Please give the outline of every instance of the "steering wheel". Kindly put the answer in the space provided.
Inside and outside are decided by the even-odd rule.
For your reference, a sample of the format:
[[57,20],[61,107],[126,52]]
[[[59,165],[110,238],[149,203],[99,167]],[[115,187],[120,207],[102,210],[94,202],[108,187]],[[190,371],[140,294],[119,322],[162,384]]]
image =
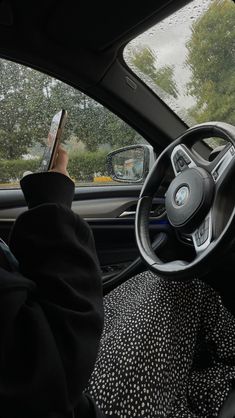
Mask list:
[[[136,240],[142,258],[149,268],[163,278],[170,280],[186,280],[205,273],[225,254],[235,237],[235,186],[232,182],[233,175],[235,168],[235,126],[220,122],[209,122],[197,125],[189,129],[172,143],[161,153],[148,175],[142,188],[137,207],[135,225]],[[167,262],[163,262],[153,250],[151,245],[149,233],[149,217],[153,198],[159,188],[170,162],[172,165],[175,176],[168,189],[165,196],[165,203],[167,218],[172,227],[180,234],[185,234],[191,240],[195,250],[195,256],[192,261],[178,260]],[[204,160],[191,148],[200,138],[217,137],[225,139],[228,143],[212,162]]]

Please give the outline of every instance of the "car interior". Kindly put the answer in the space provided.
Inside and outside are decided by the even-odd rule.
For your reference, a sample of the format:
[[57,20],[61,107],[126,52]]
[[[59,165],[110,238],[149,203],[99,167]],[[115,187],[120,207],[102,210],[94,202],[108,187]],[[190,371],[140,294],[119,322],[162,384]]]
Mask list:
[[[81,122],[80,115],[86,111],[87,119],[82,120],[84,126],[92,124],[89,111],[95,115],[102,111],[101,119],[97,118],[100,131],[96,140],[84,149],[96,152],[98,144],[111,143],[106,149],[104,168],[95,170],[89,165],[90,177],[77,182],[72,209],[86,219],[92,229],[103,276],[103,291],[105,295],[134,275],[149,269],[168,280],[187,280],[193,277],[204,277],[218,289],[233,314],[235,310],[232,295],[227,292],[227,281],[219,279],[221,273],[229,279],[233,273],[233,252],[235,217],[233,182],[235,163],[235,118],[229,104],[228,95],[233,99],[233,89],[224,84],[228,92],[218,92],[227,98],[223,110],[217,95],[212,99],[214,84],[209,80],[201,95],[194,92],[201,89],[201,73],[206,65],[201,57],[197,57],[198,44],[193,44],[198,22],[211,6],[235,8],[233,1],[225,1],[147,0],[143,3],[123,2],[93,2],[43,0],[37,3],[30,1],[0,0],[0,70],[2,74],[0,98],[1,119],[0,126],[0,149],[11,131],[4,126],[4,119],[9,119],[16,110],[21,115],[30,103],[25,92],[25,102],[20,104],[16,100],[16,89],[13,84],[23,68],[37,72],[62,83],[58,108],[53,105],[46,114],[29,114],[28,123],[36,126],[37,118],[45,118],[45,132],[56,109],[68,109],[68,119],[76,107],[70,109],[68,95],[63,102],[63,87],[68,85],[79,99],[78,109],[77,124]],[[12,160],[12,171],[8,179],[0,178],[0,236],[7,242],[13,222],[27,207],[17,179],[13,176],[15,160],[27,152],[6,157],[5,147],[2,155],[0,150],[0,167],[6,167],[5,161]],[[107,119],[106,110],[123,122],[120,139],[111,132],[116,120],[108,120],[105,130],[102,123]],[[168,79],[168,88],[162,80],[154,84],[151,72],[154,67],[153,50],[159,60],[159,74]],[[186,63],[178,65],[174,42],[183,38],[187,20],[185,32],[185,44],[181,47]],[[208,50],[208,64],[218,75],[223,73],[216,67],[218,59],[213,61],[213,54]],[[133,176],[133,159],[142,162],[139,178]],[[51,81],[42,91],[50,96],[57,81]],[[73,146],[79,136],[70,125],[70,142]],[[145,70],[136,64],[145,53],[147,62]],[[10,126],[14,134],[21,130],[19,120]],[[9,70],[11,63],[18,66],[17,77]],[[12,105],[5,106],[4,99],[12,97]],[[80,137],[86,145],[86,127]],[[27,154],[32,153],[32,144],[28,142]],[[195,82],[189,79],[189,73],[195,77]],[[186,109],[178,109],[182,102]],[[154,51],[154,38],[158,43]],[[20,148],[20,138],[15,146]],[[203,101],[206,91],[209,97]],[[216,26],[210,32],[216,32]],[[137,41],[143,35],[143,40]]]
[[[125,3],[125,13],[120,4],[107,7],[105,1],[95,5],[91,15],[89,4],[76,4],[71,2],[65,6],[62,2],[42,1],[38,7],[29,2],[18,3],[14,1],[1,1],[1,57],[36,69],[63,81],[85,93],[112,111],[135,129],[153,149],[156,156],[175,139],[186,132],[188,125],[180,118],[133,72],[124,59],[123,50],[126,44],[140,33],[169,16],[188,2],[180,1],[162,1],[156,6],[155,2],[147,1],[133,11],[132,6]],[[129,183],[120,182],[109,186],[77,187],[73,207],[78,212],[87,219],[93,230],[98,253],[104,276],[104,292],[108,291],[137,272],[146,268],[139,254],[134,231],[134,222],[137,203],[142,186],[141,182]],[[159,231],[161,235],[159,251],[165,253],[161,256],[167,260],[179,258],[182,250],[186,259],[191,257],[194,250],[185,232],[178,234],[167,220],[165,209],[165,193],[170,181],[174,176],[173,166],[169,163],[165,170],[166,174],[160,187],[155,193],[152,209],[154,215],[150,223],[150,234],[155,246],[159,247]],[[18,214],[26,208],[21,190],[4,187],[0,192],[1,206],[1,234],[6,241],[12,223]],[[200,131],[193,151],[207,160],[215,158],[218,147],[212,149],[204,142],[200,140]]]

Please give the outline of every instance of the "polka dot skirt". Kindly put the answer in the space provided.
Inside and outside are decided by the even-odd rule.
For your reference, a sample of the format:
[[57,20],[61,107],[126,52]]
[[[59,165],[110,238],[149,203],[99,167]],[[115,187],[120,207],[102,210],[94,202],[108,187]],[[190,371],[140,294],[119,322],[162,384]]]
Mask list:
[[196,279],[187,283],[167,282],[149,272],[145,272],[129,280],[114,290],[104,298],[105,316],[105,325],[97,361],[87,389],[102,411],[109,416],[126,418],[130,417],[147,418],[189,418],[216,417],[235,379],[235,319],[223,306],[219,297],[210,287]]

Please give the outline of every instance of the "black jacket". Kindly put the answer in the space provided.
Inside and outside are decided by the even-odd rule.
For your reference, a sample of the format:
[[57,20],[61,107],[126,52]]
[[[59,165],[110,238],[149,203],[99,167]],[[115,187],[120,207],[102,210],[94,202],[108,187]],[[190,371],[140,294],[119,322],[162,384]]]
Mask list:
[[20,184],[30,209],[18,217],[13,227],[10,238],[10,248],[19,262],[19,272],[13,272],[0,268],[0,418],[42,418],[70,416],[75,407],[75,416],[80,418],[101,416],[93,401],[83,393],[94,366],[103,325],[103,313],[101,279],[92,233],[87,223],[70,210],[74,192],[74,184],[69,178],[59,173],[39,173],[24,177]]

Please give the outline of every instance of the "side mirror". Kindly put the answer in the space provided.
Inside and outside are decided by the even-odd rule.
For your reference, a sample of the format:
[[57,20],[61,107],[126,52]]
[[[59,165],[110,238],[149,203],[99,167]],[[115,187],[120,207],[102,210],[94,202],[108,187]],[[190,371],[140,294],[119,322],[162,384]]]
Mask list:
[[132,146],[124,147],[111,152],[107,156],[108,175],[115,181],[126,183],[142,183],[145,179],[155,160],[155,155],[152,146],[148,145],[134,145]]

